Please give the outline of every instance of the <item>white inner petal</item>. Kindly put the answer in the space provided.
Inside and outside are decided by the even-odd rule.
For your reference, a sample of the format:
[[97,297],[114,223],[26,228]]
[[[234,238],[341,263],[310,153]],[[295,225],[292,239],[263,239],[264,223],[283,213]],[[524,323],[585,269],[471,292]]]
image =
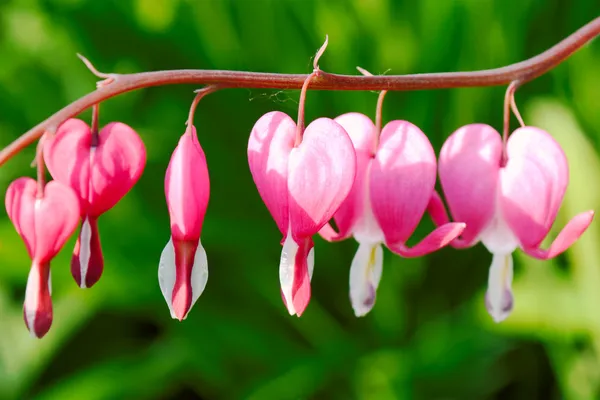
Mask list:
[[[285,240],[281,255],[279,269],[279,273],[281,289],[290,315],[295,315],[296,313],[292,299],[292,292],[294,276],[295,258],[299,247],[292,238],[291,230],[290,230]],[[314,253],[312,250],[309,254],[309,273],[312,277],[312,270],[314,267]],[[310,262],[311,258],[312,258],[312,262]],[[312,257],[310,255],[312,253]]]
[[352,229],[353,237],[359,242],[368,242],[375,243],[384,242],[385,238],[373,213],[370,196],[370,170],[373,162],[369,161],[363,182],[364,185],[363,190],[363,209]]
[[493,218],[487,226],[482,232],[479,237],[484,246],[492,253],[506,254],[511,253],[520,245],[519,241],[505,221],[500,208],[500,202],[501,190],[500,185],[501,183],[499,179],[497,187],[497,193],[495,201],[495,212]]
[[89,263],[91,256],[91,227],[88,218],[86,217],[83,222],[81,229],[80,236],[79,260],[80,268],[80,277],[81,281],[80,286],[82,288],[86,288],[86,277],[89,267]]
[[512,311],[513,303],[512,289],[513,271],[513,263],[511,253],[502,254],[494,253],[492,263],[489,271],[488,286],[486,297],[486,305],[490,314],[495,322],[500,322],[507,318]]
[[172,305],[172,293],[176,278],[175,257],[175,253],[172,239],[170,239],[161,254],[158,271],[158,275],[159,285],[162,293],[169,308],[170,312],[172,318],[176,318]]
[[35,330],[35,319],[40,300],[39,295],[40,282],[39,279],[40,275],[38,265],[32,264],[28,277],[25,294],[24,309],[24,313],[28,328],[32,337],[36,337]]
[[208,271],[207,256],[205,251],[200,241],[199,242],[195,254],[194,258],[194,262],[191,275],[192,297],[192,301],[190,306],[190,310],[200,296],[203,292],[206,286],[208,278]]
[[376,293],[381,277],[382,273],[383,251],[380,243],[359,243],[359,246],[351,265],[350,274],[350,299],[356,316],[359,317],[366,315],[372,308],[375,302]]

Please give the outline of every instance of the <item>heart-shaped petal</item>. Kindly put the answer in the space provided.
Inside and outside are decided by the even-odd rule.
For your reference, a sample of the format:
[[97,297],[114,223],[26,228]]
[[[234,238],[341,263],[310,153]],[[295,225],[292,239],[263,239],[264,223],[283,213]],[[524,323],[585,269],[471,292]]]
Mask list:
[[420,129],[409,122],[397,120],[389,123],[381,131],[380,144],[370,172],[370,194],[373,212],[385,236],[387,245],[397,244],[405,242],[416,228],[426,209],[434,189],[436,177],[436,161],[433,149],[428,139]]
[[304,238],[314,235],[329,221],[348,195],[354,182],[356,171],[356,156],[352,142],[343,127],[331,119],[325,118],[319,118],[311,123],[304,132],[303,139],[300,145],[292,150],[289,159],[288,196],[291,225],[291,230],[295,241],[299,242]]
[[248,146],[248,157],[251,174],[261,197],[268,209],[282,234],[286,235],[289,225],[288,192],[287,182],[288,178],[288,162],[290,153],[294,146],[296,124],[287,114],[280,112],[270,112],[261,117],[255,124],[250,135]]
[[451,213],[455,221],[466,222],[466,227],[462,234],[462,247],[474,244],[482,230],[489,224],[495,213],[498,180],[502,150],[502,142],[499,133],[489,125],[481,124],[471,124],[460,128],[448,138],[442,147],[439,159],[439,169],[440,181]]
[[71,188],[56,181],[49,182],[44,189],[43,197],[37,197],[37,183],[34,179],[23,177],[12,182],[8,187],[5,199],[5,203],[8,215],[17,231],[24,241],[31,258],[41,264],[49,262],[60,250],[76,228],[79,220],[79,201],[75,193]]
[[501,193],[499,198],[502,213],[509,226],[524,247],[537,247],[548,233],[555,219],[568,184],[568,166],[566,157],[561,147],[549,134],[538,128],[530,127],[516,129],[511,135],[507,144],[507,152],[508,160],[506,166],[500,171],[501,183]]
[[133,186],[142,174],[146,161],[146,152],[143,142],[134,130],[123,123],[115,122],[106,125],[99,133],[97,146],[92,146],[92,136],[89,127],[82,121],[75,119],[70,119],[60,126],[55,136],[46,140],[44,144],[44,156],[48,169],[54,178],[72,187],[77,193],[82,201],[82,214],[87,214],[91,216],[98,216],[114,206]]

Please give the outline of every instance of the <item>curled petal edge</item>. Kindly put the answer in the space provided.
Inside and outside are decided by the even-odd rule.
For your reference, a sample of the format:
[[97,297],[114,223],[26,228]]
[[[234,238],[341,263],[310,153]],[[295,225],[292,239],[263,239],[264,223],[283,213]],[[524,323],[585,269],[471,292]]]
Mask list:
[[405,258],[419,257],[431,253],[444,247],[454,240],[463,232],[466,227],[466,223],[451,222],[438,227],[434,231],[429,234],[420,242],[414,246],[409,248],[404,243],[392,244],[387,244],[389,249],[393,252]]
[[352,233],[350,229],[346,234],[342,234],[342,232],[338,232],[332,227],[330,223],[326,223],[318,232],[321,237],[328,242],[332,242],[344,240],[350,237]]
[[523,248],[525,253],[535,258],[543,260],[554,258],[568,249],[584,233],[591,223],[594,217],[594,211],[590,210],[581,213],[572,218],[565,226],[551,244],[548,249],[543,249],[539,247]]
[[[441,197],[435,190],[431,197],[426,210],[430,217],[433,223],[438,227],[440,227],[446,224],[449,224],[450,222],[445,206]],[[476,239],[469,242],[457,237],[450,242],[450,246],[457,249],[463,249],[471,247],[477,243]]]

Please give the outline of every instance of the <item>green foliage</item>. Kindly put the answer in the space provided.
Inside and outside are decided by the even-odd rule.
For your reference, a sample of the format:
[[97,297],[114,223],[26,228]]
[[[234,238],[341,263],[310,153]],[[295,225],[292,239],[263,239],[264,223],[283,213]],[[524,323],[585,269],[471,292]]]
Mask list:
[[[211,170],[211,197],[202,240],[208,254],[210,274],[207,289],[183,324],[171,320],[157,283],[158,259],[170,233],[162,183],[170,154],[183,130],[194,87],[182,86],[141,90],[106,101],[101,110],[101,124],[118,119],[131,125],[142,135],[148,150],[148,167],[136,188],[99,221],[107,269],[96,287],[83,291],[75,286],[68,268],[73,239],[53,262],[54,325],[44,340],[30,339],[22,319],[22,303],[29,264],[25,249],[4,212],[0,213],[0,399],[155,399],[178,398],[229,399],[355,399],[596,398],[600,392],[600,251],[600,230],[596,223],[566,255],[542,264],[519,253],[515,281],[516,310],[506,322],[495,326],[484,311],[483,296],[491,256],[480,246],[464,251],[448,249],[421,259],[402,259],[385,252],[383,277],[374,310],[365,318],[355,319],[348,300],[348,269],[357,244],[352,241],[330,245],[317,238],[312,301],[302,318],[289,317],[281,301],[278,283],[279,233],[259,197],[247,168],[246,149],[250,129],[260,115],[275,108],[296,116],[298,91],[224,90],[202,100],[195,121]],[[121,73],[160,69],[193,68],[305,73],[311,70],[311,57],[328,33],[331,42],[319,65],[326,71],[354,74],[358,65],[376,74],[467,70],[490,68],[522,60],[543,51],[600,13],[597,0],[476,0],[397,2],[390,0],[315,1],[301,0],[173,0],[7,0],[0,2],[0,146],[4,146],[55,111],[94,88],[95,79],[74,55],[84,53],[100,70]],[[600,207],[600,162],[597,152],[599,137],[600,42],[593,42],[553,71],[521,88],[516,95],[527,123],[547,129],[564,145],[571,166],[571,184],[556,224],[557,231],[575,213]],[[389,93],[384,108],[384,120],[408,119],[426,131],[437,151],[449,133],[465,123],[486,122],[500,129],[504,87]],[[354,111],[374,116],[376,93],[308,92],[307,120]],[[0,193],[15,177],[35,174],[29,166],[35,150],[32,146],[0,169]],[[426,219],[414,235],[420,238],[432,225]]]

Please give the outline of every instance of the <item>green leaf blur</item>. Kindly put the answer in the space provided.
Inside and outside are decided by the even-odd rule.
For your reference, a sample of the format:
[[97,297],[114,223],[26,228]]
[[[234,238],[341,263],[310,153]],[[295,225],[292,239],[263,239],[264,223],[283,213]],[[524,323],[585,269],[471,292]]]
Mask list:
[[[253,185],[246,159],[247,138],[255,121],[269,110],[281,110],[296,118],[298,90],[230,89],[208,96],[199,105],[195,122],[209,165],[212,193],[201,240],[208,254],[210,276],[204,293],[183,323],[171,319],[157,283],[158,258],[170,234],[163,188],[164,173],[172,150],[183,130],[195,86],[171,86],[135,91],[102,103],[101,124],[116,120],[129,124],[141,134],[148,149],[148,164],[138,186],[99,221],[106,264],[104,275],[94,289],[80,290],[70,276],[69,263],[74,238],[53,262],[54,324],[44,340],[30,339],[22,317],[22,304],[29,265],[25,248],[5,214],[0,212],[0,399],[18,399],[591,399],[600,397],[600,228],[596,222],[573,248],[553,261],[537,262],[517,252],[515,278],[516,309],[509,319],[496,326],[486,313],[483,299],[491,257],[481,245],[465,251],[446,249],[425,258],[403,259],[385,251],[383,276],[374,309],[366,318],[355,319],[348,298],[348,271],[357,244],[352,240],[331,245],[317,238],[312,301],[301,319],[288,316],[279,292],[278,269],[281,236]],[[177,68],[228,69],[290,73],[310,73],[314,54],[328,33],[330,44],[319,64],[326,71],[355,74],[358,65],[376,74],[472,70],[501,66],[536,55],[600,14],[598,0],[432,0],[410,1],[376,0],[1,0],[0,5],[0,148],[76,98],[94,89],[96,80],[74,54],[83,53],[102,71],[122,73]],[[564,147],[570,162],[570,185],[552,235],[579,211],[600,208],[600,40],[589,44],[556,69],[519,89],[516,97],[527,124],[546,128]],[[446,137],[461,125],[480,121],[501,129],[504,87],[389,93],[384,106],[384,122],[404,118],[418,125],[430,138],[437,152]],[[307,97],[306,120],[355,111],[374,117],[376,92],[310,92]],[[18,176],[34,176],[32,145],[0,169],[0,194]],[[426,217],[413,237],[421,238],[433,226]],[[89,122],[89,110],[80,116]]]

